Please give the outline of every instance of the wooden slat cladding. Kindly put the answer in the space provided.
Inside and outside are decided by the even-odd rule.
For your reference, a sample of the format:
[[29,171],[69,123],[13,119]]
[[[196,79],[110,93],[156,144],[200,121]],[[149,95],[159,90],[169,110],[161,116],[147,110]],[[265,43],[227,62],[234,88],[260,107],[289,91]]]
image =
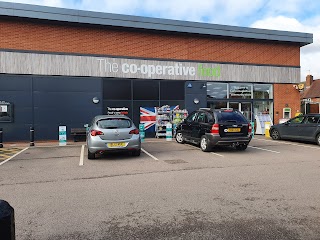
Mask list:
[[197,80],[220,81],[253,82],[280,83],[298,83],[300,76],[300,68],[294,67],[265,66],[261,65],[257,66],[241,64],[231,64],[187,62],[162,61],[119,58],[102,58],[100,57],[48,54],[5,52],[0,52],[0,73],[17,74],[51,75],[74,76],[87,76],[104,77],[127,78],[154,79],[183,80]]
[[269,65],[292,66],[300,66],[300,46],[297,44],[278,42],[256,41],[230,39],[222,39],[206,36],[145,31],[131,31],[123,29],[109,29],[104,27],[84,25],[66,25],[43,22],[30,22],[26,20],[0,19],[0,48],[5,49],[39,51],[68,53],[87,54],[97,54],[115,56],[121,56],[145,58],[182,60],[206,61]]

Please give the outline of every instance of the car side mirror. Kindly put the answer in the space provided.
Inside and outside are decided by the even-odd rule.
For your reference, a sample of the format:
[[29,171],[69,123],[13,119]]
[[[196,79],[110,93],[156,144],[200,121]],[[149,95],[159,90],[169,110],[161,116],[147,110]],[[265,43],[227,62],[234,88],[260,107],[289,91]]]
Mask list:
[[89,124],[84,124],[84,127],[87,128],[89,127]]

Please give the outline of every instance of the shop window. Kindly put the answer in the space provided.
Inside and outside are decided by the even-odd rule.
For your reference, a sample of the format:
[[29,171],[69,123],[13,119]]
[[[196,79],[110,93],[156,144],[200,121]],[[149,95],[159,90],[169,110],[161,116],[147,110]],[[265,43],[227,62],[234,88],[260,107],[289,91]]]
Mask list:
[[255,117],[257,115],[261,115],[265,114],[270,115],[271,119],[273,119],[273,102],[269,101],[254,101],[253,105],[254,113]]
[[228,84],[226,83],[220,83],[208,82],[207,85],[207,98],[210,99],[226,99],[228,95]]
[[136,100],[159,100],[159,81],[151,80],[135,80],[133,83],[133,99]]
[[234,99],[251,99],[252,97],[252,84],[240,83],[233,83],[229,84],[229,98]]
[[253,98],[256,99],[273,99],[273,97],[272,84],[254,84],[253,89]]
[[227,107],[227,102],[225,101],[214,101],[216,102],[212,102],[208,103],[208,107],[214,109],[228,108]]
[[174,81],[170,80],[172,81],[160,81],[160,99],[163,100],[184,100],[185,98],[185,85],[184,87],[185,82],[183,81]]
[[104,100],[130,100],[132,99],[131,88],[131,80],[123,79],[104,79],[103,82],[103,96]]
[[159,106],[169,105],[171,107],[177,107],[178,105],[179,109],[183,109],[185,108],[185,104],[184,100],[177,101],[171,100],[172,101],[168,100],[163,100],[162,102],[161,100]]

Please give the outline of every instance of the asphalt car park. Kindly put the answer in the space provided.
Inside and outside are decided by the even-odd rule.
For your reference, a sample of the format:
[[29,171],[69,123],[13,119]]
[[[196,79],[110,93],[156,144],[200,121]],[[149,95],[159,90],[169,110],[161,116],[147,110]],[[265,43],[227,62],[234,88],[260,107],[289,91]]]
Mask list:
[[320,147],[315,144],[311,144],[287,141],[275,141],[263,136],[256,136],[245,151],[238,151],[231,147],[218,147],[210,152],[202,152],[198,146],[193,144],[179,144],[174,141],[167,141],[164,139],[148,139],[142,143],[142,150],[140,156],[133,156],[125,152],[104,154],[93,160],[87,159],[87,149],[85,143],[80,143],[73,145],[60,147],[55,145],[24,148],[8,148],[9,155],[2,155],[2,165],[9,168],[13,171],[17,171],[17,169],[28,169],[27,173],[11,174],[1,179],[4,181],[14,181],[21,177],[21,181],[29,180],[44,181],[50,181],[57,178],[62,179],[74,179],[87,177],[87,178],[99,176],[101,177],[144,172],[162,171],[199,168],[236,166],[245,165],[270,164],[274,163],[278,164],[290,161],[305,161],[317,159],[320,151]]
[[[0,196],[15,208],[16,218],[16,239],[129,239],[133,236],[137,239],[155,239],[146,234],[157,234],[157,239],[190,239],[185,234],[196,234],[188,232],[198,228],[204,233],[219,229],[220,233],[214,237],[195,235],[195,239],[215,239],[231,232],[239,234],[238,238],[226,237],[220,239],[318,239],[320,235],[318,228],[320,221],[318,214],[320,207],[318,200],[320,196],[319,183],[320,147],[314,144],[286,141],[275,141],[263,136],[255,136],[245,151],[238,151],[230,147],[220,147],[211,152],[202,152],[198,146],[190,144],[181,144],[163,139],[146,139],[143,143],[140,157],[125,153],[110,153],[93,160],[88,160],[85,143],[81,142],[61,147],[54,145],[23,148],[17,155],[0,163]],[[176,232],[173,238],[160,235],[163,231],[169,233],[173,228]],[[255,231],[261,234],[254,236]]]

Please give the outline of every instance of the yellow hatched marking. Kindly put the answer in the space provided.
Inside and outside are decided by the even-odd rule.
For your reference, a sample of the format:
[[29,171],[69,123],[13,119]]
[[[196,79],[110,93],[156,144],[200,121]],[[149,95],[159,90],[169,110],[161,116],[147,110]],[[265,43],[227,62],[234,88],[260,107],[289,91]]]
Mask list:
[[22,150],[22,148],[0,148],[0,162],[5,160],[9,158],[15,154]]

